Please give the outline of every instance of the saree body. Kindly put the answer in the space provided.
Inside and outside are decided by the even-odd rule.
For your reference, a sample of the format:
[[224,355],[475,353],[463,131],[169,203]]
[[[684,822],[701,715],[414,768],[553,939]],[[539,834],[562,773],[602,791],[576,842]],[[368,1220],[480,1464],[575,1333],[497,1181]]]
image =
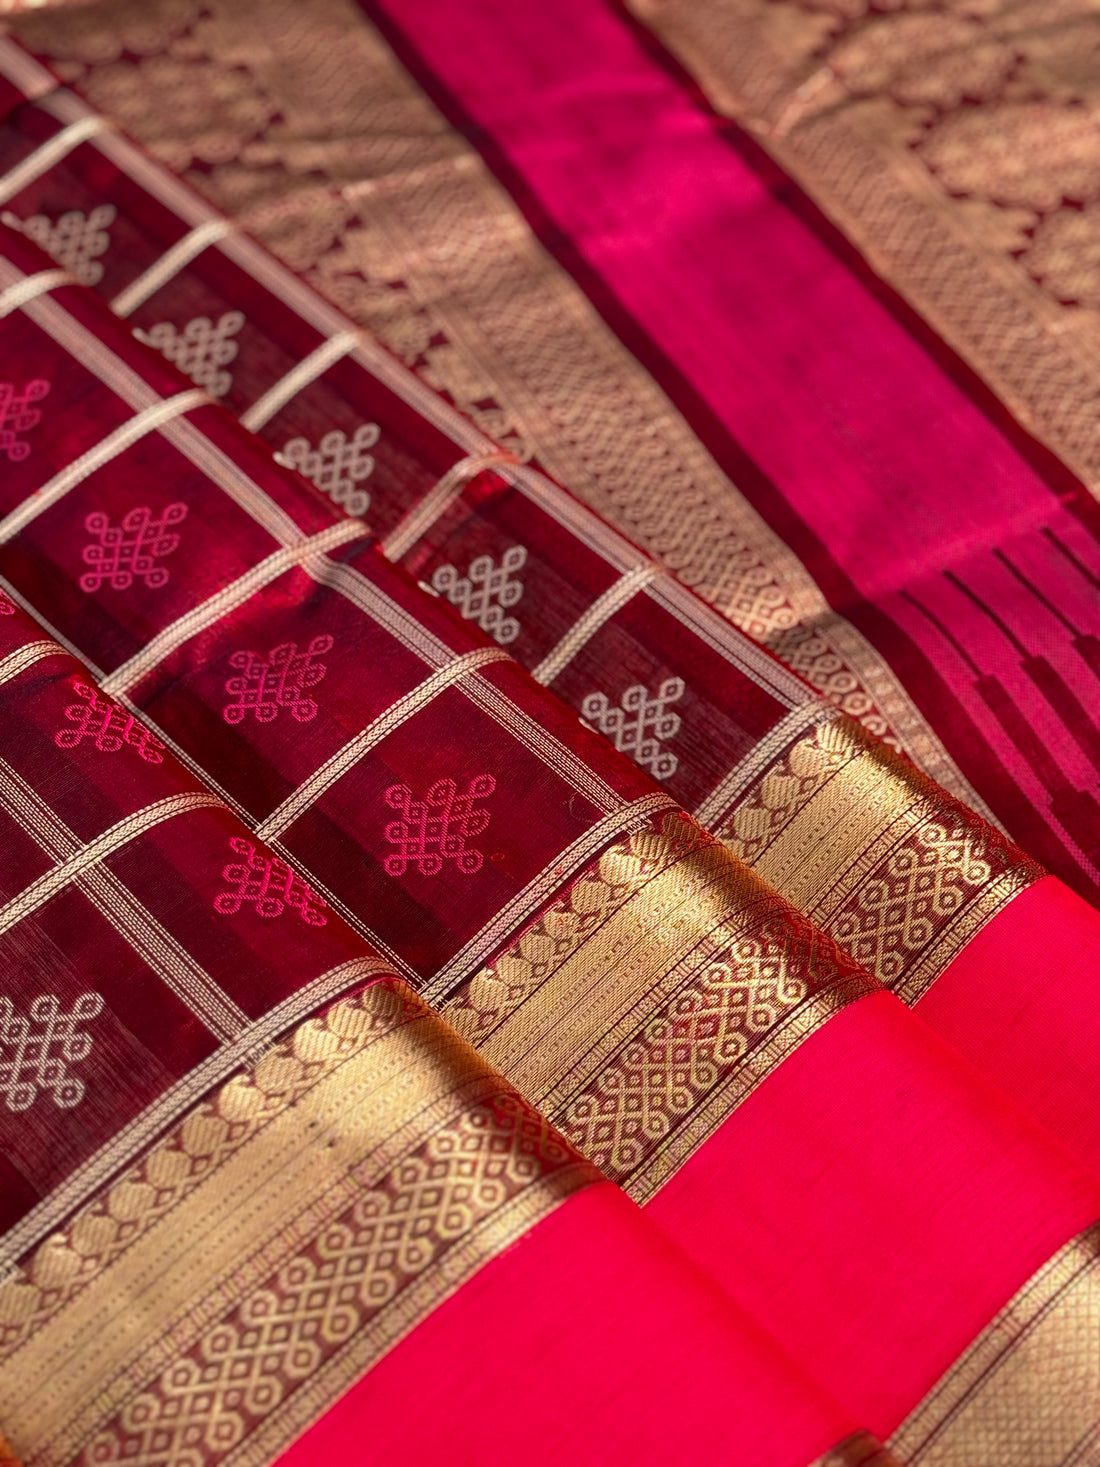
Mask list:
[[[120,315],[185,360],[187,320],[233,327],[216,349],[231,354],[215,372],[220,399],[266,438],[288,463],[310,472],[336,507],[365,513],[389,556],[448,600],[628,753],[795,905],[832,936],[1064,1140],[1094,1162],[1100,1155],[1100,1121],[1080,1097],[1092,1072],[1099,1019],[1092,997],[1098,938],[1096,913],[980,820],[830,708],[657,565],[538,472],[506,462],[510,452],[478,433],[219,217],[120,140],[105,133],[8,188],[10,203],[32,222],[120,209],[128,228],[101,231],[86,270]],[[76,101],[59,93],[46,112],[20,111],[12,157],[30,158],[36,143],[88,116]],[[51,91],[50,78],[25,61],[24,88]],[[1044,995],[1056,974],[1062,999],[1052,1008]]]
[[[790,1364],[762,1329],[678,1255],[676,1248],[435,1015],[337,915],[66,652],[7,599],[0,603],[0,800],[4,829],[0,1217],[0,1422],[11,1457],[26,1463],[270,1462],[297,1437],[299,1459],[318,1460],[310,1429],[340,1434],[325,1414],[351,1390],[368,1393],[370,1432],[343,1444],[341,1460],[385,1462],[415,1416],[425,1461],[523,1463],[551,1436],[555,1462],[758,1460],[805,1464],[852,1434],[845,1414]],[[673,1434],[645,1414],[648,1373],[656,1363],[689,1410]],[[449,1363],[424,1411],[425,1361]],[[527,1403],[511,1420],[499,1410],[501,1388]],[[731,1442],[731,1391],[739,1424]]]
[[[133,336],[83,286],[66,284],[21,236],[6,241],[3,340],[34,377],[62,384],[69,460],[29,491],[27,458],[16,461],[2,569],[14,595],[48,608],[52,635],[79,648],[109,693],[141,707],[164,744],[181,748],[254,831],[402,975],[438,1000],[456,1027],[465,1026],[589,1158],[649,1208],[678,1245],[864,1426],[882,1436],[896,1428],[1039,1267],[1074,1245],[1100,1211],[1098,1182],[681,810],[641,770],[589,730],[441,598],[429,598],[370,544],[363,523],[335,517],[331,506]],[[235,718],[241,658],[269,645],[311,647],[327,666],[292,710]],[[142,557],[116,566],[114,550],[140,531]],[[868,1333],[886,1316],[892,1327],[868,1359]],[[806,1215],[820,1220],[812,1252],[801,1247]]]

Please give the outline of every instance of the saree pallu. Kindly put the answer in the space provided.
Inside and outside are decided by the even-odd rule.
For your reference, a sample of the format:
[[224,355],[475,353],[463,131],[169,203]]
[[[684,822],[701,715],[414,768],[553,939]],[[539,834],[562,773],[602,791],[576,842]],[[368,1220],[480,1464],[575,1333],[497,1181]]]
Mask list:
[[[10,218],[112,302],[112,309],[208,387],[342,509],[367,516],[389,556],[451,602],[652,774],[791,902],[838,941],[1053,1131],[1093,1163],[1100,1161],[1100,1120],[1082,1099],[1093,1080],[1100,1028],[1092,987],[1100,956],[1100,918],[987,824],[831,709],[642,553],[541,474],[509,463],[510,451],[478,434],[218,216],[112,134],[84,143],[78,129],[103,124],[16,50],[7,50],[8,79],[44,99],[40,108],[14,108],[8,134],[16,172],[5,186]],[[929,732],[879,676],[880,703],[893,708],[898,742],[951,775]],[[828,688],[872,727],[883,726],[881,710],[840,681]],[[33,146],[76,128],[40,166]],[[1051,1006],[1046,991],[1057,980],[1060,1003]],[[125,10],[110,9],[125,37]],[[155,28],[142,47],[156,52]]]
[[[564,1462],[695,1461],[721,1457],[735,1410],[738,1453],[801,1465],[852,1434],[843,1412],[800,1376],[758,1326],[693,1270],[664,1236],[429,1010],[302,880],[256,839],[69,655],[7,601],[0,602],[0,800],[3,806],[0,1193],[6,1274],[0,1285],[0,1419],[11,1450],[27,1462],[266,1462],[367,1371],[367,1384],[291,1460],[388,1461],[399,1442],[418,1461],[478,1463],[530,1461],[547,1433]],[[351,1403],[368,1411],[370,1441],[340,1439]],[[679,1404],[675,1432],[651,1383],[654,1371]],[[435,1380],[433,1409],[424,1410],[428,1360]]]
[[[442,598],[429,598],[370,544],[364,524],[343,518],[96,302],[14,233],[4,243],[3,348],[66,401],[64,467],[46,466],[33,491],[29,452],[8,479],[2,571],[12,594],[47,607],[52,635],[78,646],[108,692],[140,704],[164,745],[180,747],[282,861],[405,975],[441,999],[445,1018],[474,1029],[483,1057],[496,1060],[578,1149],[639,1200],[685,1253],[849,1412],[847,1421],[884,1435],[895,1429],[979,1335],[980,1381],[963,1388],[963,1418],[974,1404],[1000,1444],[1021,1409],[1047,1420],[1014,1384],[1040,1323],[1072,1331],[1094,1288],[1090,1225],[1100,1212],[1100,1182],[1013,1107],[606,742],[583,726]],[[251,661],[283,664],[267,643],[324,659],[325,673],[275,699]],[[951,1375],[911,1429],[937,1443],[957,1441],[958,1387]],[[1094,1404],[1082,1393],[1057,1401],[1064,1432],[1093,1432]],[[257,886],[250,858],[233,875],[244,901]],[[1002,1305],[1025,1327],[981,1332]]]

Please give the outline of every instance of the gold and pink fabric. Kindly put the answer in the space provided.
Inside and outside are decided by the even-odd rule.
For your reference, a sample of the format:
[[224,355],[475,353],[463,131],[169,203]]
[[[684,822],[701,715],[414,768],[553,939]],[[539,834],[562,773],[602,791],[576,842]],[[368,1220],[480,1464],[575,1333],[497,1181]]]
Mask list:
[[[783,97],[782,26],[804,41],[787,5],[603,3],[95,2],[16,14],[0,44],[0,1277],[0,1434],[25,1466],[314,1464],[737,1463],[1043,1467],[1100,1461],[1100,698],[1099,508],[1082,460],[1018,400],[967,338],[834,206],[808,117],[843,68],[825,58]],[[819,47],[846,22],[816,11]]]

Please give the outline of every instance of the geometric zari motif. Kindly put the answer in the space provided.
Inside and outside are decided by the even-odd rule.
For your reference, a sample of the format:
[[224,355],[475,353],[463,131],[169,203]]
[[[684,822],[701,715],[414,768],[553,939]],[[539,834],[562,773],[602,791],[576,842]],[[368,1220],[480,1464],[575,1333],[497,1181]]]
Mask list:
[[260,723],[272,722],[284,708],[299,722],[310,722],[317,714],[317,703],[304,695],[306,690],[318,684],[326,675],[327,667],[316,659],[330,650],[334,642],[330,634],[314,636],[304,651],[299,651],[296,643],[288,642],[272,648],[266,659],[251,650],[240,650],[230,656],[230,665],[241,673],[227,680],[224,689],[238,700],[223,707],[223,717],[228,724],[237,725],[251,712]]
[[340,430],[333,429],[324,434],[315,449],[303,436],[289,440],[274,458],[284,466],[298,471],[351,516],[360,517],[366,514],[370,504],[370,494],[357,486],[369,477],[375,465],[374,457],[369,451],[379,441],[380,429],[376,423],[364,423],[357,428],[350,439]]
[[30,445],[18,435],[32,430],[41,421],[41,410],[33,406],[49,392],[51,383],[45,379],[33,379],[19,392],[12,382],[0,382],[0,455],[6,456],[11,462],[20,462],[26,459],[30,451]]
[[937,787],[908,762],[886,747],[871,745],[858,726],[839,716],[796,737],[741,793],[735,808],[717,830],[719,837],[775,887],[788,892],[811,863],[820,897],[799,901],[809,918],[908,1004],[915,1002],[972,934],[1018,892],[1045,873],[995,829]]
[[945,822],[926,820],[883,860],[829,923],[834,937],[860,962],[893,988],[902,975],[908,955],[928,948],[942,923],[959,911],[975,892],[988,884],[993,869],[982,848],[987,843],[980,832],[974,840]]
[[66,706],[64,716],[75,726],[60,729],[55,735],[54,742],[59,748],[70,749],[91,738],[97,750],[108,753],[116,752],[129,745],[144,761],[154,764],[162,763],[164,744],[131,714],[89,685],[75,678],[71,685],[83,702]]
[[[18,1273],[0,1280],[0,1364],[4,1364],[41,1325],[125,1253],[126,1249],[228,1160],[287,1105],[295,1102],[348,1055],[369,1047],[379,1036],[399,1028],[419,1012],[421,1005],[408,988],[385,979],[346,999],[277,1040],[267,1054],[193,1106],[145,1155],[136,1160],[35,1250]],[[138,1195],[147,1205],[135,1209],[131,1202]]]
[[238,356],[239,344],[233,339],[246,323],[241,311],[230,311],[223,314],[216,323],[205,317],[197,317],[189,322],[180,330],[170,322],[158,323],[149,330],[135,329],[133,333],[138,340],[158,351],[198,386],[216,398],[224,396],[232,386],[232,374],[225,368]]
[[6,210],[0,217],[3,223],[16,229],[34,242],[60,266],[69,271],[87,286],[96,286],[103,277],[104,266],[98,257],[105,253],[110,243],[109,229],[116,217],[116,207],[109,203],[96,206],[87,214],[79,210],[67,211],[54,220],[44,215],[34,215],[22,221]]
[[154,561],[175,552],[181,538],[170,530],[170,526],[181,523],[187,516],[188,508],[183,502],[172,502],[156,518],[148,506],[139,506],[127,512],[118,525],[113,525],[107,515],[97,510],[85,518],[85,529],[100,541],[83,547],[82,558],[92,569],[81,575],[79,582],[82,590],[92,594],[106,581],[113,590],[128,590],[136,576],[149,588],[158,589],[168,582],[169,572]]
[[[515,1069],[565,1137],[638,1200],[645,1200],[779,1060],[831,1013],[875,986],[862,969],[780,899],[722,846],[686,816],[668,815],[614,844],[575,882],[567,895],[443,1005],[443,1018],[474,1043],[491,1032],[493,1062]],[[546,1018],[523,1018],[529,1003],[541,1017],[540,991],[565,971],[573,975],[574,1001],[561,1021],[570,1036],[542,1032],[547,1055],[563,1055],[537,1074],[527,1059],[527,1024],[546,1024]],[[652,985],[644,1006],[632,994],[628,1019],[614,1023],[611,995],[622,982],[621,951]],[[697,900],[705,905],[713,924],[705,940],[678,945],[667,920]],[[580,1016],[592,1010],[591,1028]]]
[[656,780],[672,778],[678,767],[678,757],[661,747],[662,741],[675,737],[681,726],[680,716],[668,710],[667,705],[678,700],[685,692],[685,683],[678,677],[669,677],[662,682],[656,694],[652,698],[642,684],[630,686],[622,694],[620,707],[612,708],[606,695],[598,692],[588,694],[582,702],[581,715],[584,720],[611,739],[617,750],[625,753],[641,766],[650,770]]
[[504,611],[519,602],[524,590],[522,582],[511,577],[526,564],[527,549],[518,544],[504,551],[499,567],[489,555],[478,556],[471,562],[466,576],[461,578],[454,564],[440,565],[432,575],[431,586],[456,606],[464,619],[473,621],[503,646],[514,642],[522,626],[514,617],[506,616]]
[[[635,1030],[605,1058],[598,1072],[550,1114],[562,1133],[609,1176],[629,1188],[631,1178],[650,1162],[642,1185],[653,1189],[653,1155],[684,1128],[690,1134],[691,1115],[729,1080],[737,1094],[737,1072],[767,1035],[816,993],[826,996],[826,1014],[838,1003],[867,991],[869,984],[827,939],[778,901],[751,906],[744,919],[721,925],[695,953],[675,991],[649,1012]],[[791,943],[791,924],[797,927],[799,942]]]
[[244,860],[227,864],[222,871],[223,879],[236,885],[234,890],[220,893],[214,900],[213,906],[221,915],[235,915],[246,904],[252,904],[256,914],[264,918],[278,918],[289,908],[296,911],[301,920],[312,926],[325,926],[328,919],[322,914],[326,904],[280,857],[263,855],[252,842],[242,837],[232,837],[229,846]]
[[83,1099],[86,1084],[68,1071],[68,1066],[86,1059],[93,1049],[93,1039],[77,1027],[101,1014],[105,1002],[97,992],[80,993],[67,1013],[63,1011],[56,994],[41,994],[33,999],[25,1016],[17,1013],[10,997],[0,994],[0,1094],[8,1111],[19,1112],[31,1108],[41,1093],[49,1094],[56,1106],[69,1110]]
[[487,809],[475,808],[474,801],[492,795],[496,787],[495,777],[483,773],[471,779],[464,793],[459,794],[454,780],[447,778],[434,781],[423,800],[415,800],[408,786],[396,783],[384,792],[387,805],[401,813],[402,819],[388,822],[384,838],[399,849],[385,858],[384,866],[388,875],[402,877],[410,863],[415,863],[420,875],[433,876],[441,872],[445,860],[453,860],[456,868],[465,874],[477,873],[483,863],[483,852],[466,846],[466,840],[483,832],[491,817]]

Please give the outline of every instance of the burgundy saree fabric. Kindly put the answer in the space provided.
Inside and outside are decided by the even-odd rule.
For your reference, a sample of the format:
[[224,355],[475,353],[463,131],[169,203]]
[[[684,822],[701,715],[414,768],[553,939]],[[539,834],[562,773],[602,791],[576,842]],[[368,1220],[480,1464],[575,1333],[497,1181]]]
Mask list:
[[[14,593],[49,610],[51,628],[102,673],[104,690],[140,698],[160,739],[183,749],[320,896],[460,1021],[478,986],[466,976],[519,933],[518,953],[537,954],[542,938],[530,918],[559,925],[553,899],[573,878],[568,900],[581,911],[606,868],[672,850],[675,862],[653,879],[652,914],[598,927],[570,992],[568,964],[508,1000],[480,1041],[609,1175],[652,1204],[680,1244],[873,1432],[890,1433],[1001,1305],[1100,1212],[1100,1183],[1007,1105],[906,1011],[688,820],[635,766],[581,726],[443,600],[427,598],[368,543],[361,522],[340,519],[216,408],[181,391],[169,368],[79,287],[61,281],[17,235],[6,248],[3,332],[23,362],[97,410],[66,446],[79,466],[10,481],[3,569]],[[332,657],[306,742],[295,734],[300,718],[237,717],[242,645],[255,658],[272,639],[279,646],[355,649],[343,675]],[[803,1227],[791,1199],[837,1221],[799,1267],[791,1255]],[[807,1103],[822,1123],[833,1163],[824,1174],[804,1139]],[[885,1307],[894,1327],[872,1368],[861,1344]],[[515,808],[489,849],[478,808]],[[687,1096],[670,1091],[682,1045]],[[831,1321],[832,1354],[816,1352],[825,1321]],[[646,967],[668,944],[667,977]],[[744,1163],[762,1153],[773,1166],[754,1176]],[[733,1182],[736,1200],[713,1182],[715,1166]],[[241,893],[256,887],[245,851]],[[798,1118],[792,1127],[781,1097],[787,1087]],[[854,1075],[873,1087],[875,1116]]]
[[[573,1461],[692,1461],[719,1450],[734,1389],[744,1450],[801,1464],[850,1434],[850,1422],[784,1360],[764,1332],[681,1261],[672,1245],[469,1054],[441,1047],[434,1021],[335,914],[184,770],[156,737],[93,685],[86,671],[5,600],[0,635],[5,856],[3,916],[5,1041],[22,1024],[25,1046],[2,1074],[3,1241],[9,1260],[28,1259],[22,1281],[1,1284],[6,1369],[25,1386],[52,1319],[69,1308],[67,1328],[79,1334],[79,1299],[96,1291],[105,1260],[116,1271],[99,1300],[99,1331],[122,1310],[157,1354],[162,1296],[132,1266],[143,1235],[169,1232],[180,1201],[182,1159],[214,1175],[220,1170],[211,1104],[226,1076],[267,1084],[269,1105],[284,1087],[270,1071],[290,1058],[271,1042],[318,1006],[348,1039],[352,1014],[398,1008],[420,1037],[404,1055],[403,1087],[424,1103],[429,1056],[452,1071],[468,1177],[484,1163],[498,1193],[480,1198],[482,1232],[508,1195],[519,1247],[475,1273],[479,1258],[452,1259],[442,1316],[415,1309],[415,1295],[457,1236],[469,1254],[472,1240],[433,1214],[432,1193],[461,1208],[471,1202],[446,1174],[446,1127],[426,1194],[391,1182],[389,1242],[397,1247],[404,1211],[418,1223],[404,1244],[403,1279],[385,1281],[386,1250],[361,1246],[358,1258],[374,1281],[350,1319],[348,1288],[321,1349],[331,1371],[344,1347],[396,1312],[396,1337],[413,1328],[373,1385],[375,1441],[343,1448],[342,1460],[387,1460],[385,1436],[408,1423],[381,1408],[389,1393],[413,1395],[404,1356],[458,1350],[441,1336],[490,1315],[499,1333],[490,1359],[464,1350],[473,1371],[440,1387],[439,1411],[423,1419],[457,1462],[520,1461],[546,1430],[557,1430]],[[192,1383],[134,1366],[112,1382],[82,1460],[144,1460],[203,1447],[209,1455],[294,1413],[303,1370],[279,1345],[310,1350],[310,1316],[295,1318],[293,1286],[275,1278],[284,1324],[266,1340],[266,1359],[242,1372],[203,1328],[202,1315],[227,1304],[213,1292],[175,1328],[201,1373]],[[63,1378],[41,1370],[35,1392],[1,1388],[5,1429],[30,1463],[68,1457],[80,1439],[80,1366]],[[537,1383],[547,1400],[502,1435],[493,1404],[502,1382],[499,1331],[511,1329],[508,1359],[538,1359]],[[632,1387],[658,1362],[689,1410],[689,1429],[660,1434],[633,1409]],[[235,1226],[271,1247],[250,1208],[265,1179],[256,1175]],[[330,1236],[321,1252],[355,1279],[356,1253]],[[347,1177],[344,1192],[369,1217],[380,1196]],[[160,1238],[164,1288],[173,1280],[171,1243]],[[205,1218],[225,1228],[233,1211],[225,1197]],[[176,1151],[149,1144],[183,1122]],[[237,1307],[258,1318],[244,1276]],[[580,1314],[563,1294],[567,1287],[589,1296]],[[644,1341],[645,1357],[632,1358],[626,1341]],[[330,1121],[318,1146],[339,1144]],[[137,1407],[127,1397],[138,1380],[145,1387]],[[152,1217],[141,1192],[157,1192]],[[403,1167],[417,1166],[405,1143]]]
[[[68,257],[145,337],[185,365],[342,508],[367,514],[390,558],[402,560],[426,588],[440,592],[647,769],[777,887],[908,1001],[920,1000],[937,977],[942,991],[925,1011],[935,1025],[1069,1143],[1098,1158],[1091,1109],[1080,1104],[1081,1077],[1091,1073],[1098,1022],[1089,991],[1100,935],[1096,914],[1048,879],[1028,907],[1051,972],[1072,963],[1082,978],[1052,1013],[1014,926],[993,921],[976,956],[954,959],[972,934],[1040,872],[987,826],[840,719],[644,556],[543,477],[506,467],[508,456],[444,413],[398,366],[364,345],[350,326],[187,194],[116,140],[85,146],[74,136],[74,147],[7,185],[32,234],[48,242],[50,218],[95,219],[97,209],[121,210],[129,229],[80,235],[96,258]],[[81,125],[88,113],[15,52],[8,66],[25,91],[43,92],[49,123],[34,107],[13,113],[13,156],[24,154],[30,138]],[[323,675],[308,650],[294,663],[291,678]],[[86,155],[102,147],[119,173],[90,168]],[[1061,1066],[1036,1062],[1036,1032],[1045,1055],[1062,1054]],[[844,822],[822,845],[823,823]],[[242,652],[256,670],[266,665],[259,653]],[[852,823],[863,849],[853,861]],[[869,785],[875,804],[860,807]],[[222,716],[248,718],[243,706]]]

